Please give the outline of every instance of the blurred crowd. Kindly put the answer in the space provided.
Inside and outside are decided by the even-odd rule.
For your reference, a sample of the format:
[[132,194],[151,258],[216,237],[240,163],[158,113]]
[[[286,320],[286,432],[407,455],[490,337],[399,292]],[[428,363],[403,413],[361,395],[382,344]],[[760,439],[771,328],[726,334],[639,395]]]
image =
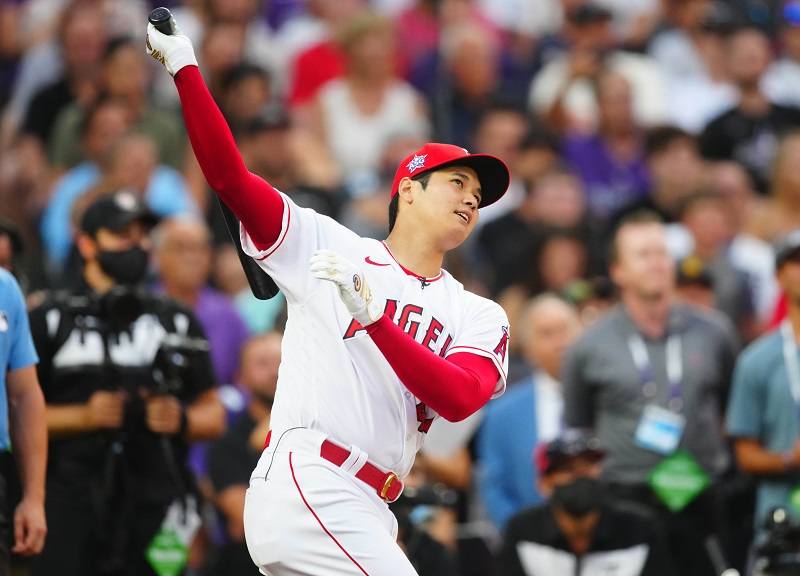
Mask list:
[[[219,418],[192,437],[187,456],[199,494],[202,526],[191,544],[188,573],[202,576],[255,574],[243,545],[243,494],[264,440],[276,379],[285,306],[281,296],[260,302],[252,294],[216,202],[187,143],[173,80],[144,54],[144,31],[150,9],[166,4],[195,46],[203,75],[233,132],[248,168],[300,203],[330,216],[364,236],[385,237],[390,183],[398,161],[427,141],[448,142],[503,158],[513,174],[509,192],[481,214],[476,233],[446,261],[448,270],[469,289],[499,301],[511,320],[509,387],[505,395],[462,424],[435,423],[397,508],[401,541],[422,574],[578,574],[574,558],[646,543],[652,555],[630,574],[718,574],[727,569],[752,570],[774,506],[800,515],[800,426],[797,421],[800,374],[782,351],[781,330],[800,304],[800,237],[790,238],[800,221],[800,2],[775,0],[0,0],[0,266],[14,272],[34,313],[55,293],[83,286],[96,249],[85,242],[87,208],[124,190],[161,219],[148,236],[148,286],[192,311],[209,343],[215,399],[225,410],[226,433]],[[653,478],[669,475],[664,462],[683,466],[702,486],[684,499],[660,495]],[[660,397],[680,426],[677,440],[688,463],[647,435],[646,424],[677,425],[668,415],[651,413],[652,398]],[[646,294],[674,293],[664,318],[648,317]],[[612,501],[629,504],[633,511],[603,512]],[[48,404],[62,392],[42,381]],[[644,336],[628,340],[623,334],[631,323]],[[591,430],[573,439],[566,430]]]

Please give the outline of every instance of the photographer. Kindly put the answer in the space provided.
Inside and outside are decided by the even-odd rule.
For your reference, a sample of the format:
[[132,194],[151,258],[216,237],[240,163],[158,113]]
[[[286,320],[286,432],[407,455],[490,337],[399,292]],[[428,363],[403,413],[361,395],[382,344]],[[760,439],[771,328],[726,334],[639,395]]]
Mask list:
[[674,574],[663,538],[652,518],[639,509],[619,502],[606,490],[606,486],[599,477],[604,456],[597,439],[578,430],[566,431],[561,437],[536,447],[535,457],[539,475],[539,489],[550,501],[521,512],[510,519],[506,530],[503,549],[500,555],[498,574],[505,576],[565,576],[575,574],[619,574],[649,576],[670,576]]
[[81,281],[73,291],[54,294],[31,313],[32,332],[40,355],[39,376],[46,400],[51,456],[47,472],[48,541],[41,556],[33,563],[32,575],[93,576],[155,574],[149,563],[169,560],[167,540],[172,539],[183,555],[199,522],[193,498],[193,481],[184,461],[191,441],[217,437],[224,429],[224,411],[218,399],[206,342],[193,313],[168,299],[147,293],[139,285],[146,273],[150,243],[147,233],[156,219],[133,193],[123,191],[99,198],[83,214],[76,244],[83,261]]

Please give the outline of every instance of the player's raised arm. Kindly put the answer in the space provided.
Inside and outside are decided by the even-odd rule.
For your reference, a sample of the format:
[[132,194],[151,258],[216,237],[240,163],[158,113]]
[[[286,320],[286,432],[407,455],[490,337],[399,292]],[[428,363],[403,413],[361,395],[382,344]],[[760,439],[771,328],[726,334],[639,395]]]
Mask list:
[[164,35],[151,24],[147,26],[147,53],[160,62],[174,78],[179,95],[188,136],[200,166],[210,186],[235,213],[258,248],[264,249],[272,245],[280,235],[284,204],[278,192],[266,181],[249,172],[242,159],[226,121],[210,93],[199,71],[191,40],[176,27],[174,35]]

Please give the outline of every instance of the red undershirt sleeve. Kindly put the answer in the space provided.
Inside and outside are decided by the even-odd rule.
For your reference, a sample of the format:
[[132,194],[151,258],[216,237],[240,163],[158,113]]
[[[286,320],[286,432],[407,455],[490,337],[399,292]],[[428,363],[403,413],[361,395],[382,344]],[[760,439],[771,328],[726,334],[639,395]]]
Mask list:
[[460,421],[477,411],[489,400],[494,391],[500,375],[491,359],[466,352],[455,353],[444,359],[423,346],[405,333],[387,317],[383,317],[366,328],[368,333],[404,385],[418,398],[448,421]]
[[263,179],[249,172],[242,159],[228,125],[210,93],[197,66],[186,66],[176,74],[174,80],[180,97],[186,129],[195,155],[206,179],[210,186],[234,213],[244,226],[258,250],[266,250],[277,241],[281,231],[283,216],[284,202],[278,191]]

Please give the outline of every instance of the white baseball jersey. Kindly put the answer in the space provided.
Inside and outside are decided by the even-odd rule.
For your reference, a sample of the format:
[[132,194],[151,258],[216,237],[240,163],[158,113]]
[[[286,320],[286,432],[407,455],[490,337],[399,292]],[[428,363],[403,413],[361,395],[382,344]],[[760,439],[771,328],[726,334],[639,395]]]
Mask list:
[[284,334],[277,390],[270,421],[274,439],[282,431],[301,426],[320,431],[344,445],[354,445],[366,452],[371,461],[404,477],[410,469],[428,428],[437,414],[407,390],[364,328],[350,315],[333,283],[315,278],[309,270],[309,261],[314,251],[324,248],[336,251],[363,270],[375,299],[389,317],[416,341],[442,357],[464,351],[492,359],[500,374],[493,396],[501,395],[506,384],[509,323],[503,310],[497,303],[469,292],[445,270],[433,278],[425,279],[403,269],[382,241],[361,237],[328,217],[298,206],[283,194],[284,210],[281,233],[273,246],[259,252],[242,226],[240,232],[245,253],[256,259],[284,293],[288,306],[288,318]]

